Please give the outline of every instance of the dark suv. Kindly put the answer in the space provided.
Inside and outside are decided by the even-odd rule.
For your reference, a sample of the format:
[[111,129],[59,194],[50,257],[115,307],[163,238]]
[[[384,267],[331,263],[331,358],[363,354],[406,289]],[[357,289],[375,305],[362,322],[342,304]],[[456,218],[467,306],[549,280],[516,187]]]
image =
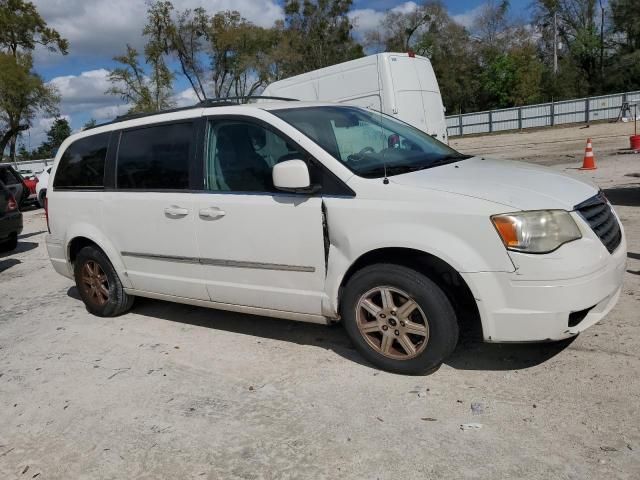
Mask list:
[[0,180],[0,251],[9,251],[14,250],[17,246],[18,235],[22,232],[23,226],[22,214],[19,210],[18,205],[14,196],[10,190]]
[[13,195],[19,207],[22,207],[28,199],[30,194],[29,189],[25,182],[23,177],[9,164],[0,164],[0,180]]

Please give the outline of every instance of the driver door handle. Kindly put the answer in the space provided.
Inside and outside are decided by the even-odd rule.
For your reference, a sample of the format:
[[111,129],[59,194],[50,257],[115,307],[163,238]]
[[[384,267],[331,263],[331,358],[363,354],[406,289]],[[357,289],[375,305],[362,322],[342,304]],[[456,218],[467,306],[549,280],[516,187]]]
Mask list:
[[165,214],[172,217],[183,217],[188,215],[189,214],[189,210],[178,206],[173,205],[164,209]]
[[208,219],[215,219],[224,217],[226,214],[226,212],[216,207],[208,207],[210,208],[205,208],[200,210],[199,213],[200,217],[202,217]]

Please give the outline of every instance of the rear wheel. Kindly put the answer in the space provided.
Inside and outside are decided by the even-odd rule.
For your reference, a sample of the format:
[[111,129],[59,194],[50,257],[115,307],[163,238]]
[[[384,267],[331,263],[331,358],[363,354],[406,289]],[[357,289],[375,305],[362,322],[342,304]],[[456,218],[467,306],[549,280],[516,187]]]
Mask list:
[[3,252],[7,252],[15,250],[17,247],[18,242],[18,238],[17,235],[12,235],[10,238],[0,244],[0,251]]
[[453,351],[458,339],[458,324],[453,308],[443,291],[430,279],[418,272],[402,266],[390,264],[380,264],[364,268],[351,278],[345,288],[341,306],[341,313],[347,332],[358,350],[373,364],[385,370],[406,374],[424,374],[437,368]]
[[37,199],[38,203],[41,208],[44,208],[45,206],[46,193],[46,189],[42,189],[39,193]]
[[118,276],[110,261],[101,250],[93,246],[88,246],[81,249],[76,258],[74,269],[76,284],[80,295],[90,313],[103,317],[117,316],[129,310],[133,304],[134,297],[126,294]]

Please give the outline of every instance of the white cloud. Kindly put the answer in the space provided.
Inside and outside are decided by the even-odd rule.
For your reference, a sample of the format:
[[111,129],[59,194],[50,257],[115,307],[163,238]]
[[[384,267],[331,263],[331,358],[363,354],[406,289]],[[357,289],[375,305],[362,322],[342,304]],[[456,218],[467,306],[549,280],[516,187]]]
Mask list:
[[[146,20],[147,0],[33,0],[39,11],[50,27],[54,28],[70,42],[70,55],[79,56],[105,56],[110,58],[123,52],[127,42],[140,49],[144,43],[141,32]],[[283,10],[276,0],[173,0],[176,10],[191,9],[202,6],[212,13],[222,10],[237,10],[248,19],[261,26],[271,26],[278,19],[283,18]],[[37,61],[49,63],[56,60],[53,55],[46,55],[40,48]]]
[[77,113],[84,113],[98,120],[110,119],[125,112],[127,108],[119,97],[104,93],[111,85],[108,79],[108,69],[97,69],[83,72],[78,75],[70,75],[55,77],[48,83],[56,87],[61,97],[60,109],[62,114],[70,115]]
[[193,89],[189,88],[176,93],[173,97],[173,101],[176,103],[176,107],[184,107],[196,104],[199,101]]
[[63,106],[71,111],[86,110],[104,104],[107,97],[113,104],[114,96],[105,96],[105,92],[110,86],[108,79],[109,70],[103,69],[97,69],[83,72],[79,75],[70,75],[55,77],[48,83],[56,88],[61,96]]
[[90,117],[94,119],[99,123],[103,121],[108,121],[112,120],[116,117],[126,114],[131,107],[131,105],[125,104],[121,104],[119,105],[109,105],[93,109],[90,113]]
[[413,1],[407,1],[399,5],[386,11],[375,10],[370,8],[353,10],[349,13],[349,17],[354,24],[354,36],[359,39],[368,31],[375,30],[377,29],[384,18],[387,11],[391,11],[401,13],[408,13],[414,11],[419,5]]
[[467,28],[470,28],[478,17],[482,12],[486,5],[487,4],[481,4],[473,8],[460,14],[452,15],[452,19],[457,23]]

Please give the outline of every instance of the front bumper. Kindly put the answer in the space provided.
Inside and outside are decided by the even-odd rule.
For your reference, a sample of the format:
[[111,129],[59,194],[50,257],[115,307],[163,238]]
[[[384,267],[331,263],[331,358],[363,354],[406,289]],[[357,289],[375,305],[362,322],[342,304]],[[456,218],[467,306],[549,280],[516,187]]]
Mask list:
[[620,245],[597,270],[577,277],[550,281],[542,280],[528,280],[514,273],[488,272],[463,274],[476,299],[482,322],[484,340],[491,342],[522,342],[559,340],[574,336],[601,320],[615,305],[620,295],[626,266],[626,243],[624,239]]

